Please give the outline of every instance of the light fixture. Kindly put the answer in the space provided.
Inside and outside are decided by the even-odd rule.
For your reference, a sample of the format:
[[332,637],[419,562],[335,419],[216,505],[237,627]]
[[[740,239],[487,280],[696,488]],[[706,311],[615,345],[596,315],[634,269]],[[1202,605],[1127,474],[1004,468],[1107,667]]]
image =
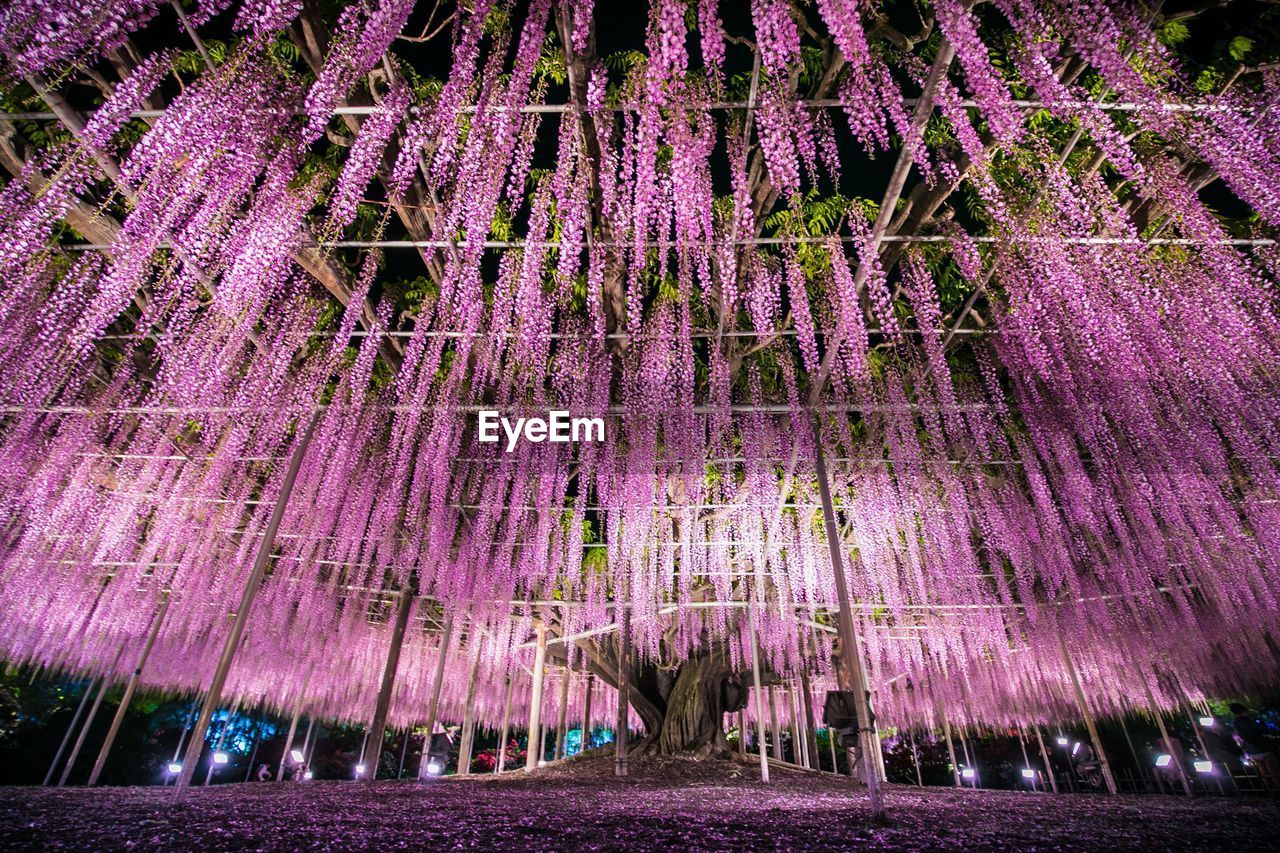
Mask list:
[[295,763],[304,763],[305,757],[302,751],[298,749],[294,749],[290,751],[290,756]]
[[309,780],[313,779],[313,772],[308,770],[304,774],[304,779]]
[[358,777],[364,774],[366,770],[365,764],[360,764],[355,767],[355,772]]
[[1073,756],[1077,753],[1082,743],[1078,742],[1073,746],[1071,753]]
[[1160,767],[1165,767],[1170,765],[1172,758],[1169,754],[1162,754],[1157,756],[1155,763],[1155,766]]
[[430,761],[427,766],[427,772],[431,775],[440,775],[443,769],[441,765],[434,761]]
[[1194,769],[1199,773],[1204,774],[1209,774],[1213,772],[1213,765],[1211,761],[1205,760],[1197,760],[1193,762]]
[[1214,718],[1211,716],[1200,716],[1198,719],[1199,724],[1203,727],[1210,727],[1214,726],[1215,722]]
[[1021,772],[1022,776],[1027,779],[1035,779],[1035,771],[1029,768],[1024,768]]
[[170,774],[175,775],[181,772],[182,768],[182,764],[178,762],[171,762],[167,765],[167,769]]
[[212,759],[214,764],[221,765],[227,764],[229,761],[229,756],[226,752],[220,751],[216,751],[213,755]]
[[1068,738],[1064,737],[1057,737],[1057,744],[1061,746],[1067,746],[1069,742]]
[[964,768],[962,771],[962,777],[968,779],[972,779],[976,776],[976,771],[972,768]]

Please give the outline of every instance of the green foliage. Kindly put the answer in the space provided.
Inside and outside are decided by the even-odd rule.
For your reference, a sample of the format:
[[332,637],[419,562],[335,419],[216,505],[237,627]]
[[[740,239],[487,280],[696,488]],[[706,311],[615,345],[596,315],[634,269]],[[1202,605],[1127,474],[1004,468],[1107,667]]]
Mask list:
[[1171,47],[1178,45],[1186,41],[1190,36],[1190,32],[1186,23],[1181,20],[1165,21],[1157,31],[1157,37],[1162,44]]
[[[190,50],[179,53],[175,59],[174,67],[176,71],[193,75],[198,75],[206,71],[205,59],[198,50]],[[225,63],[230,52],[228,44],[223,41],[215,39],[204,39],[203,43],[211,61],[216,67]]]
[[1253,48],[1254,44],[1252,40],[1244,36],[1237,36],[1228,43],[1228,55],[1234,60],[1239,61],[1243,61]]
[[551,81],[558,85],[563,85],[567,80],[567,70],[564,52],[558,45],[554,34],[549,34],[542,46],[541,54],[535,66],[535,74],[539,79]]

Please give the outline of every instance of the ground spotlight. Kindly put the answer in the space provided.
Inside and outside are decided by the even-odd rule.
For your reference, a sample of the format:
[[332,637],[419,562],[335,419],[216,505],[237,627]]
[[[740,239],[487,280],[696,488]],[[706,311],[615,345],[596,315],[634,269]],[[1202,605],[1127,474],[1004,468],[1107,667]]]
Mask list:
[[1035,771],[1029,768],[1025,768],[1021,771],[1021,775],[1026,779],[1035,779]]
[[442,773],[443,769],[442,765],[434,761],[430,761],[427,766],[427,772],[431,775],[439,775]]
[[968,779],[973,779],[976,775],[976,771],[972,768],[964,768],[962,771],[962,777]]
[[212,759],[214,764],[221,765],[226,765],[229,761],[229,757],[228,753],[222,751],[218,751],[213,753]]
[[1210,727],[1214,726],[1215,722],[1214,718],[1211,716],[1200,716],[1198,719],[1199,724],[1203,727]]
[[167,766],[168,773],[172,775],[176,775],[182,771],[182,764],[178,762],[170,762]]
[[1204,774],[1209,774],[1213,772],[1213,766],[1211,761],[1205,760],[1197,760],[1193,762],[1194,769],[1199,773]]
[[1172,758],[1169,754],[1162,754],[1156,757],[1155,766],[1160,767],[1165,767],[1170,765]]
[[1064,737],[1057,737],[1057,744],[1061,746],[1067,746],[1069,742],[1068,738]]
[[1077,753],[1082,743],[1078,742],[1072,747],[1071,754],[1074,755]]
[[355,767],[355,772],[357,776],[361,776],[365,773],[366,769],[365,764],[360,764]]
[[302,751],[298,749],[293,749],[290,753],[291,758],[294,762],[301,763],[305,761],[305,757]]
[[303,778],[310,781],[313,777],[313,772],[308,770],[304,774]]

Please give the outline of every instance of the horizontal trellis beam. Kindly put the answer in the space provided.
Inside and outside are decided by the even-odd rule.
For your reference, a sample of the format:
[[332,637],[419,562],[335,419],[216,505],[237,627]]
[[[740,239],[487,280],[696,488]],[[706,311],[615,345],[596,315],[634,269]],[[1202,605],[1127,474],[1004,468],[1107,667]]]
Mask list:
[[[100,416],[109,414],[132,415],[174,415],[231,414],[258,411],[259,407],[249,405],[229,406],[131,406],[96,409],[88,406],[40,406],[2,405],[0,415],[50,414]],[[759,414],[788,415],[798,412],[822,412],[826,413],[857,412],[871,413],[920,411],[923,407],[914,404],[900,405],[829,404],[821,406],[799,406],[796,410],[786,403],[756,405],[735,404],[722,408],[732,414]],[[423,413],[443,408],[465,413],[474,413],[493,410],[493,406],[465,404],[448,404],[417,406],[393,405],[328,405],[315,406],[315,410],[356,408],[401,413]],[[579,416],[607,417],[625,417],[636,412],[626,406],[612,405],[601,411]],[[722,407],[698,404],[691,407],[689,413],[698,416],[709,416],[721,413]],[[988,411],[989,406],[972,404],[945,407],[945,411],[960,412]],[[658,417],[657,413],[648,413],[653,417]]]
[[[1199,113],[1252,112],[1256,107],[1239,107],[1217,102],[1164,102],[1142,103],[1123,101],[1083,101],[1070,99],[1057,101],[1016,99],[1011,102],[1015,107],[1035,110],[1056,108],[1097,110],[1115,112],[1166,112]],[[494,104],[483,106],[485,112],[513,112],[531,114],[561,114],[575,109],[572,104],[524,104],[516,107]],[[52,111],[0,113],[0,121],[55,121],[59,117]],[[843,98],[797,99],[797,105],[813,109],[843,108],[852,105]],[[744,110],[751,107],[747,102],[734,100],[691,104],[691,109],[730,110]],[[331,114],[341,116],[369,116],[381,108],[376,105],[357,106],[341,106],[333,109]],[[128,112],[128,118],[161,118],[167,111],[163,109],[144,109]],[[639,108],[634,105],[618,105],[592,110],[602,112],[636,112]],[[983,108],[982,102],[967,98],[959,103],[964,108]],[[460,108],[463,113],[479,113],[482,108],[476,104]],[[918,98],[903,98],[903,106],[915,106]],[[304,109],[289,111],[293,115],[309,115]],[[414,107],[410,111],[416,113],[420,108]]]
[[[1102,246],[1189,246],[1215,245],[1239,247],[1262,247],[1276,245],[1277,240],[1270,238],[1233,238],[1218,240],[1202,240],[1190,238],[1072,237],[1013,240],[991,236],[954,237],[947,235],[887,235],[880,238],[880,243],[936,243],[967,242],[1010,245],[1043,244]],[[300,241],[297,245],[305,248],[344,249],[482,248],[487,249],[556,248],[567,245],[560,241],[375,240],[371,241]],[[696,247],[717,247],[755,245],[823,244],[833,240],[845,243],[862,242],[865,238],[843,235],[823,236],[767,237],[714,241],[645,240],[638,242],[619,241],[595,242],[596,246],[623,248],[635,247],[676,249]],[[114,248],[113,244],[79,243],[50,246],[50,250],[73,251],[107,251]],[[586,248],[587,242],[579,244],[568,244],[568,248]],[[154,248],[160,250],[172,248],[170,244],[160,244]]]

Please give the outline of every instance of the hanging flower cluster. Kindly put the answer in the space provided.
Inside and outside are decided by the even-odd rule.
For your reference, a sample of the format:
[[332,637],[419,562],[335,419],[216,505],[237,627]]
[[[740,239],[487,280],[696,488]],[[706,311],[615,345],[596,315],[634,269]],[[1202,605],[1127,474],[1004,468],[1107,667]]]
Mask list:
[[[395,725],[422,720],[444,655],[443,716],[458,720],[474,670],[478,719],[492,727],[528,712],[533,628],[610,640],[624,610],[636,653],[663,664],[722,648],[735,669],[749,669],[754,638],[772,670],[830,685],[836,585],[816,478],[819,447],[829,471],[861,648],[881,719],[977,725],[1073,716],[1069,659],[1099,711],[1120,713],[1147,701],[1133,678],[1146,678],[1157,705],[1250,689],[1274,677],[1267,642],[1280,615],[1280,343],[1274,250],[1242,252],[1207,205],[1177,151],[1201,157],[1266,224],[1280,225],[1278,75],[1194,104],[1175,62],[1139,8],[1100,0],[932,4],[947,49],[906,57],[878,40],[875,3],[752,0],[749,17],[760,73],[743,72],[717,2],[653,1],[643,58],[625,72],[564,62],[589,50],[600,30],[590,2],[465,3],[457,11],[446,78],[425,86],[390,49],[416,10],[411,0],[383,0],[342,9],[310,85],[264,39],[306,12],[293,1],[238,4],[231,26],[253,34],[166,96],[174,51],[142,57],[70,139],[31,156],[0,194],[0,656],[67,671],[131,670],[162,593],[173,599],[143,681],[192,693],[204,687],[303,436],[311,435],[227,689],[247,700],[352,720],[368,719],[401,594],[415,595],[392,710]],[[60,74],[119,48],[139,28],[160,26],[160,3],[92,4],[40,0],[0,11],[5,79]],[[558,408],[607,423],[602,443],[478,442],[475,410],[529,418]],[[837,142],[834,109],[862,148],[922,177],[920,194],[817,205],[867,164]],[[1111,168],[1083,168],[1030,124],[1015,91],[1032,99]],[[811,27],[825,26],[841,69],[807,93],[799,82]],[[964,182],[979,213],[947,221],[924,208]],[[418,249],[352,254],[332,242],[369,239],[405,231]],[[108,250],[69,256],[60,225],[99,233]],[[145,102],[169,99],[138,140],[120,130]],[[1120,119],[1095,96],[1098,84],[1138,107]],[[215,1],[190,17],[197,31],[232,5]],[[930,245],[903,248],[901,228],[930,228]],[[1099,81],[1060,73],[1064,56],[1088,65]],[[611,719],[614,691],[597,691],[592,714]],[[969,343],[957,320],[977,309],[983,321]],[[572,678],[570,715],[582,713],[584,680]],[[325,160],[325,139],[346,137],[347,154]],[[396,280],[407,262],[429,285]],[[1138,145],[1139,130],[1178,145]]]

